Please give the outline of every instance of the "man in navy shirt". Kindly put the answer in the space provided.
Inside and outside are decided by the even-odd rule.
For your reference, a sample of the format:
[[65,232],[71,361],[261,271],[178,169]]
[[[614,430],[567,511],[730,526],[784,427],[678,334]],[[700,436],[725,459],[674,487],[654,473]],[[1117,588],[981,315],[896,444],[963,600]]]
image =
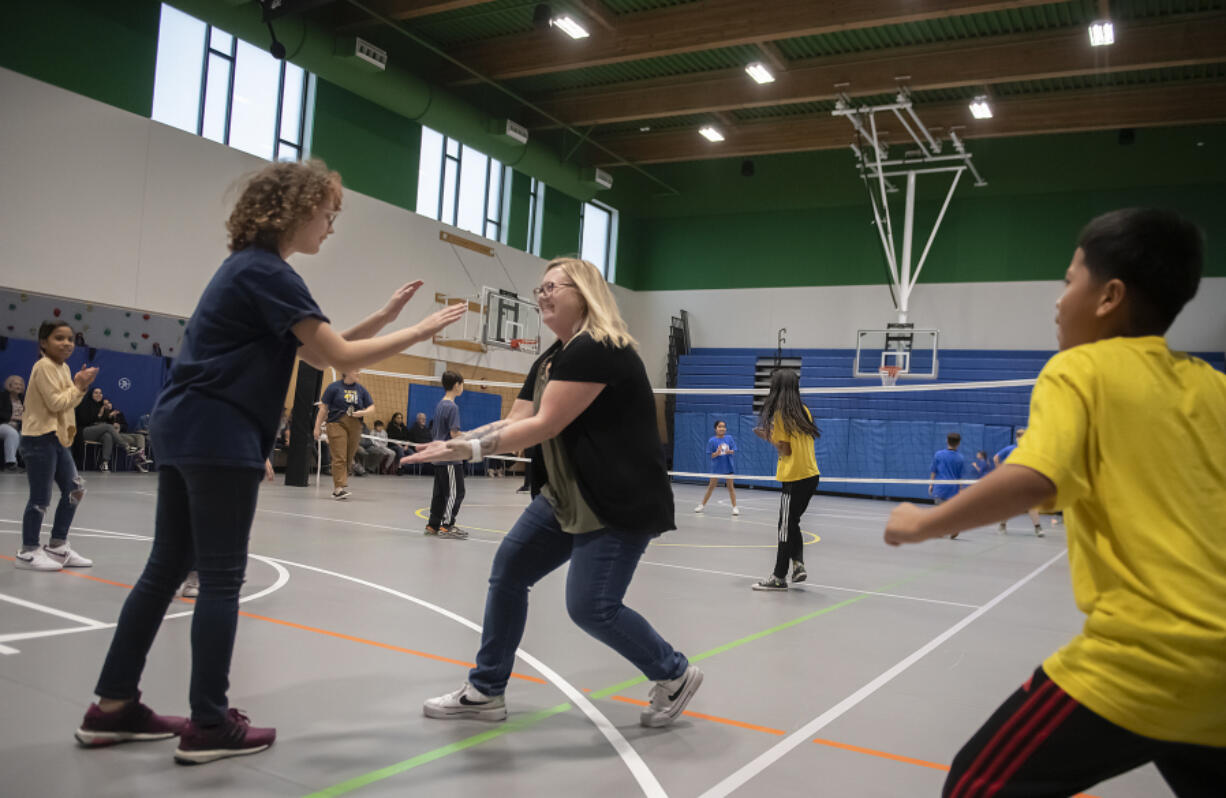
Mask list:
[[362,419],[374,413],[376,409],[368,390],[356,381],[356,376],[342,372],[341,379],[332,383],[325,389],[321,398],[315,426],[315,438],[319,437],[325,418],[331,461],[331,474],[334,485],[333,498],[339,500],[347,498],[350,494],[347,484],[350,466],[361,441]]
[[[468,534],[454,526],[465,493],[463,461],[435,463],[433,492],[428,522],[424,534],[463,540]],[[464,390],[462,376],[452,371],[446,371],[442,376],[442,385],[446,393],[436,406],[432,426],[432,436],[434,441],[444,441],[460,435],[460,415],[455,400]]]

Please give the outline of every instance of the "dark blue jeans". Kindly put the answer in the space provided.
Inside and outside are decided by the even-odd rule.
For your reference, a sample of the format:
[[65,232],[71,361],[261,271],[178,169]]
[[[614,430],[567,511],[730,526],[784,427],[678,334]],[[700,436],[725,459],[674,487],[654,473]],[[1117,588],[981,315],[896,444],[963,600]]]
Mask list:
[[621,602],[651,535],[608,529],[577,535],[562,532],[550,503],[542,496],[536,496],[499,547],[493,562],[485,608],[481,647],[468,681],[485,695],[503,695],[525,627],[529,588],[550,572],[570,560],[566,589],[567,610],[572,620],[584,630],[622,655],[654,682],[680,677],[688,667],[688,660],[661,637],[644,618]]
[[39,436],[22,436],[20,447],[30,488],[30,493],[22,521],[22,546],[35,546],[39,544],[41,526],[50,503],[53,484],[58,485],[61,495],[54,516],[51,538],[57,540],[66,539],[78,504],[85,492],[84,481],[78,474],[70,450],[61,445],[55,432]]
[[203,727],[223,723],[228,710],[228,676],[236,633],[239,593],[246,566],[249,537],[262,470],[193,466],[163,466],[159,472],[155,537],[146,567],[125,603],[95,691],[102,698],[129,699],[139,695],[139,683],[148,653],[172,598],[193,564],[199,575],[200,587],[191,627],[192,669],[189,696],[192,722]]

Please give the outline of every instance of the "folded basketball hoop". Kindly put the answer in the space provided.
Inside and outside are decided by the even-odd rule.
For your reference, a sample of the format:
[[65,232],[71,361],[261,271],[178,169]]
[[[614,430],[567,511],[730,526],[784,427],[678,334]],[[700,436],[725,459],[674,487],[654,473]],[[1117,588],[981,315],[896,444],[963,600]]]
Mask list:
[[901,368],[897,366],[881,366],[879,369],[879,374],[882,386],[894,386]]

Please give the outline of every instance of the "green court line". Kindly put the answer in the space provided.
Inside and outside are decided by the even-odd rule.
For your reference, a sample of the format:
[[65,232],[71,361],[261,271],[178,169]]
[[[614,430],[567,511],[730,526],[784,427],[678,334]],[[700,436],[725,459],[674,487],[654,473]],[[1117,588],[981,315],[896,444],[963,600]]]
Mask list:
[[[441,747],[389,766],[361,775],[320,791],[308,795],[303,798],[335,798],[363,787],[504,735],[531,727],[548,718],[572,709],[572,705],[568,702],[507,722],[499,727]],[[875,593],[880,593],[913,581],[927,575],[949,569],[963,562],[960,561],[925,570],[875,589],[871,592],[861,594],[762,631],[751,634],[687,658],[692,662],[703,660],[782,631],[871,597]],[[641,675],[588,694],[591,699],[602,699],[649,680]],[[1005,544],[1000,542],[974,555],[979,557]]]

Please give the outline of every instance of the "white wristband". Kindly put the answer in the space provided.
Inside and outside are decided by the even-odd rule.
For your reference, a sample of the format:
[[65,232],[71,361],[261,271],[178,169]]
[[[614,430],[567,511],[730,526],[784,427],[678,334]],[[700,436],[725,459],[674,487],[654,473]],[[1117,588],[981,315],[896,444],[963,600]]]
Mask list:
[[471,447],[471,456],[467,459],[474,460],[482,459],[482,447],[480,439],[471,439],[469,443]]

